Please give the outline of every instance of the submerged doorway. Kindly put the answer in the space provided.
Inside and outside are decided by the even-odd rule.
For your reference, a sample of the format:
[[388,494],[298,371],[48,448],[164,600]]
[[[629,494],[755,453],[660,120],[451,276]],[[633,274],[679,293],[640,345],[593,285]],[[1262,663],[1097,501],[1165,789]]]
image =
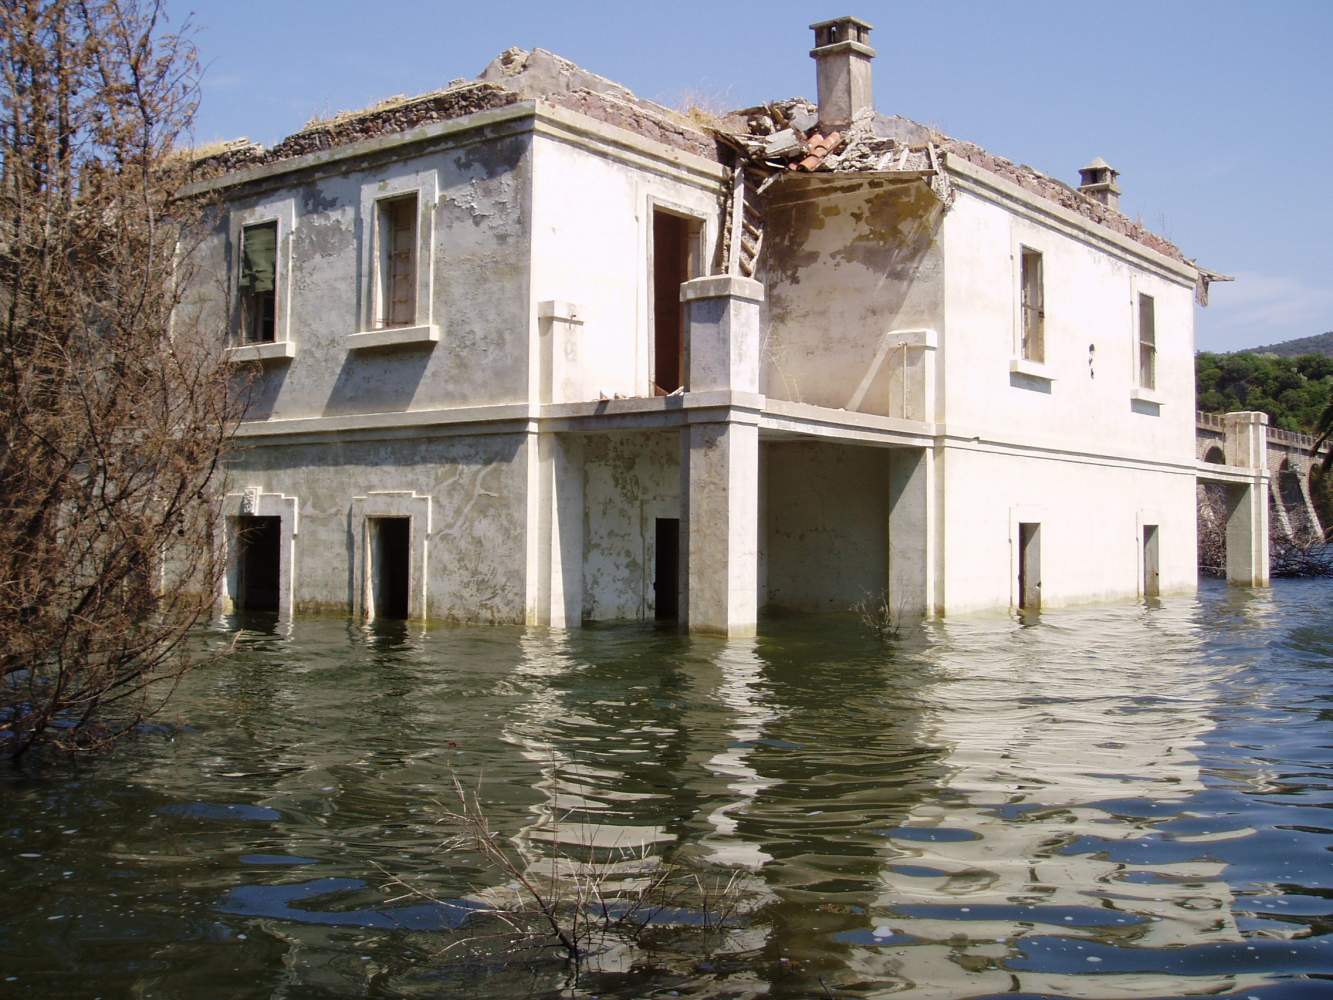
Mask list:
[[1018,607],[1023,610],[1035,611],[1040,609],[1041,597],[1040,523],[1019,523],[1018,581]]
[[1143,553],[1143,594],[1145,598],[1154,598],[1160,596],[1160,583],[1158,525],[1145,525],[1143,527],[1142,549]]
[[370,617],[380,620],[406,620],[409,614],[411,518],[407,517],[373,517],[368,519],[369,549],[369,563]]
[[657,620],[674,621],[679,618],[679,530],[680,522],[678,518],[656,518],[654,587],[655,593],[655,616]]
[[237,585],[235,605],[241,611],[278,612],[279,606],[281,555],[281,517],[242,516],[236,518],[237,562]]

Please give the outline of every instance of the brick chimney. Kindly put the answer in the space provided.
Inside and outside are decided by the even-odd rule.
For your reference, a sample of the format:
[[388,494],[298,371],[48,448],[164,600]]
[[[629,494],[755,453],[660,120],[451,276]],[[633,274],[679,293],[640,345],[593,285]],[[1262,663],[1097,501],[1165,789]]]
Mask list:
[[857,18],[848,16],[810,24],[815,33],[815,47],[810,53],[817,66],[819,129],[826,135],[833,129],[846,127],[858,111],[873,107],[870,63],[877,53],[868,44],[872,25]]
[[1080,169],[1080,192],[1114,210],[1119,211],[1119,197],[1121,192],[1116,182],[1119,172],[1106,163],[1100,156]]

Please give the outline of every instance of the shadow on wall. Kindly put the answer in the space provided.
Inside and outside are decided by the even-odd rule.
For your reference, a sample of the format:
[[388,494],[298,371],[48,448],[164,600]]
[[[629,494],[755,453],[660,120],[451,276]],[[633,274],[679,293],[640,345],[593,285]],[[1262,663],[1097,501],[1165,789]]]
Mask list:
[[381,350],[367,350],[351,351],[346,354],[324,409],[324,415],[329,416],[357,413],[405,411],[410,407],[430,362],[434,344],[408,348],[397,346]]
[[[252,379],[250,372],[243,370],[237,377],[233,384],[233,389],[247,394],[247,401],[245,419],[252,421],[272,419],[291,366],[290,362],[264,363],[262,370],[254,371]],[[246,379],[251,379],[247,386]]]

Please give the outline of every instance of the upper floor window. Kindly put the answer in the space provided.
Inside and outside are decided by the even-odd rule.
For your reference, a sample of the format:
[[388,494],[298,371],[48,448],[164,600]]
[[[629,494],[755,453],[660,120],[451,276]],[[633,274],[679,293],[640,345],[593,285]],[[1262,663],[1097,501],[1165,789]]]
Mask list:
[[1146,389],[1156,389],[1155,303],[1152,296],[1139,293],[1138,298],[1138,387]]
[[1020,286],[1021,302],[1021,355],[1022,359],[1041,363],[1045,361],[1044,340],[1044,299],[1042,253],[1023,246],[1021,250]]
[[243,343],[272,343],[276,338],[277,294],[277,221],[271,221],[243,227],[241,237],[241,273],[240,277],[241,339]]
[[418,219],[418,194],[414,193],[381,201],[377,205],[377,244],[379,248],[378,312],[377,324],[382,327],[412,326],[416,324]]

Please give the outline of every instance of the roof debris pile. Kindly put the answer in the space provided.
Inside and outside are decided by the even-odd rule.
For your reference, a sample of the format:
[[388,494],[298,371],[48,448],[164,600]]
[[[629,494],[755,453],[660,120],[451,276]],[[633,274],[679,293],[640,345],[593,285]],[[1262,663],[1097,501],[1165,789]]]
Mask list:
[[940,152],[930,131],[905,119],[881,115],[869,109],[859,112],[845,131],[819,132],[817,109],[807,100],[796,98],[744,110],[729,117],[725,124],[738,127],[717,130],[720,140],[738,154],[748,172],[762,174],[757,192],[762,193],[786,172],[872,173],[902,180],[924,180],[946,208],[952,203],[953,194],[946,174],[941,168]]

